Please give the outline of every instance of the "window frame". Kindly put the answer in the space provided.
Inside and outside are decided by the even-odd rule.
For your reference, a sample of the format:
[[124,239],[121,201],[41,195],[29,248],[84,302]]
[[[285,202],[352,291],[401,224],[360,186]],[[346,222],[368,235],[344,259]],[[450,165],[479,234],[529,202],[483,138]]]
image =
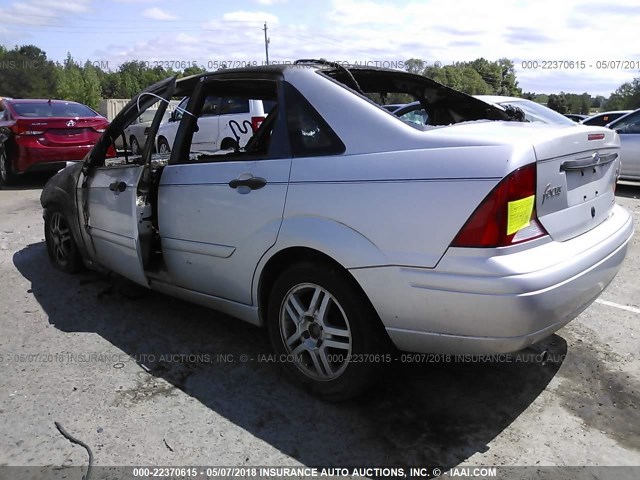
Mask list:
[[[183,116],[177,131],[168,165],[184,165],[214,163],[222,163],[244,161],[263,161],[286,158],[291,158],[291,150],[284,111],[285,96],[283,89],[283,79],[281,74],[266,73],[260,72],[254,74],[247,72],[231,74],[214,74],[202,77],[191,93],[186,107],[187,111],[192,112],[194,116],[189,115]],[[274,82],[277,98],[280,108],[277,109],[275,123],[272,130],[268,154],[229,153],[218,155],[212,155],[206,158],[195,160],[190,159],[191,147],[195,126],[206,97],[215,94],[211,87],[219,82],[236,82],[240,83],[255,82]],[[232,95],[224,95],[224,88],[222,94],[218,95],[221,99]],[[252,115],[250,111],[241,115]],[[228,114],[219,114],[220,117]],[[255,98],[246,97],[250,100]]]

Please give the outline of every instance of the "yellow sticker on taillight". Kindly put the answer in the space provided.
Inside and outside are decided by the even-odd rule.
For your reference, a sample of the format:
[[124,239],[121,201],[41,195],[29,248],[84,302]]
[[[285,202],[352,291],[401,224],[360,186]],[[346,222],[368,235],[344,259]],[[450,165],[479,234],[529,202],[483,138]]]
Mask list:
[[508,202],[507,231],[507,235],[510,235],[529,225],[535,202],[535,195],[533,195],[522,199]]

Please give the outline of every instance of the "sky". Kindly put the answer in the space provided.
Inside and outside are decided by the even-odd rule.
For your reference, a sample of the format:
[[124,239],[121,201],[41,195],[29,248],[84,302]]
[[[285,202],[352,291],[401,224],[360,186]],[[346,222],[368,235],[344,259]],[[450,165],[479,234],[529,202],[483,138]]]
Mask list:
[[268,27],[270,61],[290,62],[300,58],[323,58],[336,61],[402,68],[402,62],[410,58],[421,58],[429,64],[473,60],[480,57],[493,60],[505,57],[514,62],[520,87],[525,91],[550,93],[567,92],[607,96],[623,83],[640,76],[640,46],[636,34],[640,19],[640,4],[616,0],[611,3],[589,0],[426,0],[420,1],[382,0],[319,0],[311,2],[288,0],[235,0],[226,2],[198,0],[0,0],[0,43],[11,49],[14,45],[33,44],[44,50],[49,59],[63,61],[68,52],[79,62],[89,61],[114,70],[125,61],[138,60],[180,68],[194,64],[213,71],[223,62],[232,67],[265,62],[264,22]]

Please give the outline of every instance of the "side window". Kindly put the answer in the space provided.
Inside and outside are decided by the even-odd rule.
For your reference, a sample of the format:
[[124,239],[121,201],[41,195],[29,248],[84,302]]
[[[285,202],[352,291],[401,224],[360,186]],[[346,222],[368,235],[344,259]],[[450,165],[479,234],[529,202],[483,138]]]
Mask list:
[[172,114],[170,118],[171,123],[172,122],[179,122],[182,118],[184,114],[184,110],[186,109],[189,99],[189,97],[185,97],[178,105],[177,107]]
[[[188,105],[202,118],[208,112],[214,112],[220,116],[217,122],[199,122],[195,119],[184,119],[180,126],[186,133],[180,152],[173,161],[181,163],[238,161],[290,157],[284,113],[280,107],[277,80],[251,79],[226,80],[221,81],[212,78],[203,88],[197,99]],[[224,117],[229,114],[236,115]]]
[[630,116],[613,126],[614,129],[620,134],[640,134],[640,112],[638,112]]
[[[119,129],[114,129],[111,133],[116,137],[112,137],[110,146],[108,146],[104,162],[104,166],[112,166],[124,164],[140,164],[144,163],[143,154],[149,135],[151,125],[157,115],[158,115],[163,102],[157,99],[154,103],[143,109],[137,110],[137,108],[132,110],[130,119],[124,122]],[[153,144],[152,153],[155,151],[156,137],[151,140]],[[164,104],[163,113],[166,106]]]
[[231,114],[250,113],[249,99],[245,97],[223,97],[221,105],[220,114]]
[[285,82],[287,124],[292,153],[294,157],[333,155],[344,153],[346,147],[340,139],[321,116],[296,88]]
[[212,95],[208,95],[205,99],[202,109],[200,113],[199,117],[211,116],[219,114],[220,97]]

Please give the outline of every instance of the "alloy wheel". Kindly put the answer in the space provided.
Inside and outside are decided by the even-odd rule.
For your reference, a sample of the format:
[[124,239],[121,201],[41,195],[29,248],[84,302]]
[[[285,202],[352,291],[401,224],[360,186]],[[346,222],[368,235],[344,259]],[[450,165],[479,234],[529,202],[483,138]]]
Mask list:
[[70,228],[63,214],[59,212],[54,212],[51,217],[50,221],[49,230],[53,255],[56,262],[61,266],[65,266],[69,261],[72,251],[72,240]]
[[7,164],[7,159],[6,154],[4,148],[0,148],[0,177],[3,182],[7,182],[8,177]]
[[331,293],[319,285],[311,283],[303,283],[295,286],[286,294],[280,308],[279,321],[280,334],[287,352],[291,354],[297,368],[313,380],[328,381],[338,378],[348,366],[352,349],[352,335],[348,318],[338,301]]

